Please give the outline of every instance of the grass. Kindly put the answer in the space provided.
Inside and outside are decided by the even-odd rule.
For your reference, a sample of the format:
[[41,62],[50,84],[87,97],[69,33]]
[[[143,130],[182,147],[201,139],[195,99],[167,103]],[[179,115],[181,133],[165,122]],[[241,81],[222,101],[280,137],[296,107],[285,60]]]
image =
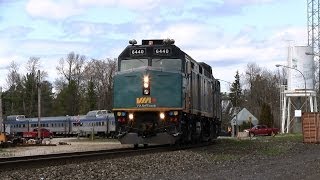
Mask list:
[[263,155],[271,156],[275,156],[280,155],[286,153],[289,149],[288,147],[282,146],[275,147],[271,146],[272,147],[268,147],[264,149],[260,149],[262,150],[257,152]]
[[279,142],[284,141],[298,142],[302,142],[303,140],[303,135],[301,134],[280,134],[282,135],[277,135],[271,138],[274,138],[274,141],[281,141]]
[[233,138],[223,139],[218,139],[216,144],[209,149],[208,154],[212,160],[217,161],[225,161],[245,159],[251,156],[268,156],[266,157],[275,156],[279,156],[284,154],[288,152],[298,143],[302,143],[303,138],[301,134],[283,134],[285,135],[267,136],[255,137],[251,139],[238,140]]

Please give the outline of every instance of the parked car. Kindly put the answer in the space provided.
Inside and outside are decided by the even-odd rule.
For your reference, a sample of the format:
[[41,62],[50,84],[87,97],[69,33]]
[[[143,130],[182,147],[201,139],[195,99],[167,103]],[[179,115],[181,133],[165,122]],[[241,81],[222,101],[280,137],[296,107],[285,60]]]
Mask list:
[[[33,139],[38,137],[38,130],[36,127],[33,131],[29,132],[23,132],[23,137],[26,138],[31,139],[31,138]],[[49,130],[44,128],[40,128],[40,132],[41,136],[39,137],[44,138],[51,138],[53,137],[53,133]]]
[[269,135],[269,136],[278,134],[279,133],[279,129],[277,128],[269,128],[265,125],[256,125],[250,129],[246,129],[245,132],[249,132],[249,134],[252,138],[252,136],[261,135]]

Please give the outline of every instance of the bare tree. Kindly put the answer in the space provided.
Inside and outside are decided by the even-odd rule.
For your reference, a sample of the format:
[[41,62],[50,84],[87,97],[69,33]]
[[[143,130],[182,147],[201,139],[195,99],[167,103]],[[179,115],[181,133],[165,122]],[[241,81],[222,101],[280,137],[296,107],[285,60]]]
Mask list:
[[112,104],[113,82],[113,78],[116,71],[116,60],[108,59],[104,60],[100,60],[92,59],[88,64],[86,67],[85,72],[86,81],[88,82],[91,81],[95,84],[95,88],[97,93],[97,107],[100,109],[110,109],[112,108]]
[[8,88],[11,88],[13,86],[17,86],[17,84],[21,82],[21,75],[17,72],[19,71],[19,67],[18,64],[17,64],[13,61],[12,61],[9,66],[9,71],[6,79],[8,86]]
[[[63,96],[64,97],[60,96],[61,103],[57,106],[65,107],[67,108],[66,112],[70,115],[74,115],[79,114],[82,99],[82,95],[84,91],[84,89],[81,85],[83,84],[84,78],[84,74],[83,74],[85,67],[85,63],[86,57],[83,55],[75,54],[74,52],[70,52],[67,56],[67,58],[66,59],[62,58],[60,59],[59,64],[56,68],[63,78],[58,79],[57,78],[55,83],[59,85],[64,88],[60,90],[60,94],[63,90],[64,92]],[[64,85],[64,79],[66,79],[66,85]]]
[[[270,70],[260,68],[257,64],[248,64],[245,73],[244,78],[245,76],[246,89],[244,93],[246,99],[245,104],[249,111],[251,111],[256,117],[260,117],[261,110],[263,105],[266,104],[271,107],[271,113],[273,117],[270,117],[270,119],[279,119],[279,102],[280,98],[279,85],[279,76],[275,75],[277,74],[269,71]],[[278,125],[278,122],[274,122],[274,124]]]
[[61,75],[63,75],[67,81],[69,85],[71,81],[72,80],[76,81],[79,86],[83,76],[84,67],[86,58],[84,55],[75,54],[74,52],[70,52],[67,56],[67,58],[65,59],[61,58],[59,62],[59,66],[56,68]]
[[[27,72],[34,74],[37,74],[37,70],[40,70],[41,68],[40,58],[38,57],[30,57],[27,63],[26,68]],[[40,76],[41,81],[43,81],[46,76],[47,78],[48,74],[46,71],[41,70],[40,73],[41,73]]]

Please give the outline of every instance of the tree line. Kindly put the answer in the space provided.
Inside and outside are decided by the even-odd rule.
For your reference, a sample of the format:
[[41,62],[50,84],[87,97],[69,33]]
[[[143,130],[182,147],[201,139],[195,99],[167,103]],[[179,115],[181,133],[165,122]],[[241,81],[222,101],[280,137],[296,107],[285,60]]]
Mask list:
[[[6,79],[7,83],[7,90],[2,93],[2,104],[4,116],[19,114],[23,114],[29,117],[37,117],[38,105],[37,106],[38,96],[38,85],[41,89],[41,116],[50,116],[73,115],[84,114],[93,109],[112,109],[113,79],[115,73],[117,69],[117,59],[89,59],[82,55],[71,52],[66,56],[60,59],[56,69],[58,73],[58,78],[52,83],[47,80],[48,73],[42,69],[39,76],[36,70],[41,69],[40,64],[40,58],[31,56],[26,65],[26,74],[20,73],[18,65],[13,61],[10,65]],[[223,103],[223,128],[226,128],[232,117],[244,107],[248,109],[253,115],[257,117],[262,124],[279,127],[280,113],[280,91],[279,87],[280,83],[284,81],[285,71],[281,71],[272,72],[253,63],[249,63],[242,74],[237,71],[235,76],[235,80],[230,84],[230,93],[222,93],[223,99],[230,101],[227,105]]]
[[[243,108],[245,108],[251,112],[258,119],[260,124],[264,124],[273,127],[280,127],[280,82],[284,82],[285,72],[284,70],[280,71],[279,68],[277,71],[273,72],[265,68],[260,67],[254,63],[249,63],[246,67],[244,72],[240,75],[237,70],[234,81],[230,86],[230,93],[224,94],[222,98],[226,101],[231,103],[224,104],[223,119],[223,128],[227,130],[230,120]],[[248,128],[252,125],[247,123],[243,125],[242,130]]]
[[[52,83],[47,80],[48,73],[44,70],[41,70],[40,58],[31,56],[26,65],[26,74],[19,73],[19,67],[14,61],[10,64],[6,80],[7,84],[7,90],[3,92],[2,96],[3,110],[4,116],[19,114],[23,114],[29,117],[37,117],[38,113],[38,93],[37,88],[41,87],[41,116],[51,116],[72,115],[85,114],[89,111],[95,109],[112,109],[113,77],[117,68],[116,59],[89,59],[85,56],[71,52],[65,57],[60,59],[56,69],[58,73],[58,78]],[[41,74],[36,73],[40,69]]]

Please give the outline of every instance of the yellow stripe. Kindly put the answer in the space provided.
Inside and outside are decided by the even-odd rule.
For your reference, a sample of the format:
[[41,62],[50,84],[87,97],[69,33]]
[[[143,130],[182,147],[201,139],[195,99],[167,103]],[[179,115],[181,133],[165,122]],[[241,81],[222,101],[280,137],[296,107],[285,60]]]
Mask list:
[[144,97],[142,103],[143,104],[145,104],[147,99],[148,98]]

